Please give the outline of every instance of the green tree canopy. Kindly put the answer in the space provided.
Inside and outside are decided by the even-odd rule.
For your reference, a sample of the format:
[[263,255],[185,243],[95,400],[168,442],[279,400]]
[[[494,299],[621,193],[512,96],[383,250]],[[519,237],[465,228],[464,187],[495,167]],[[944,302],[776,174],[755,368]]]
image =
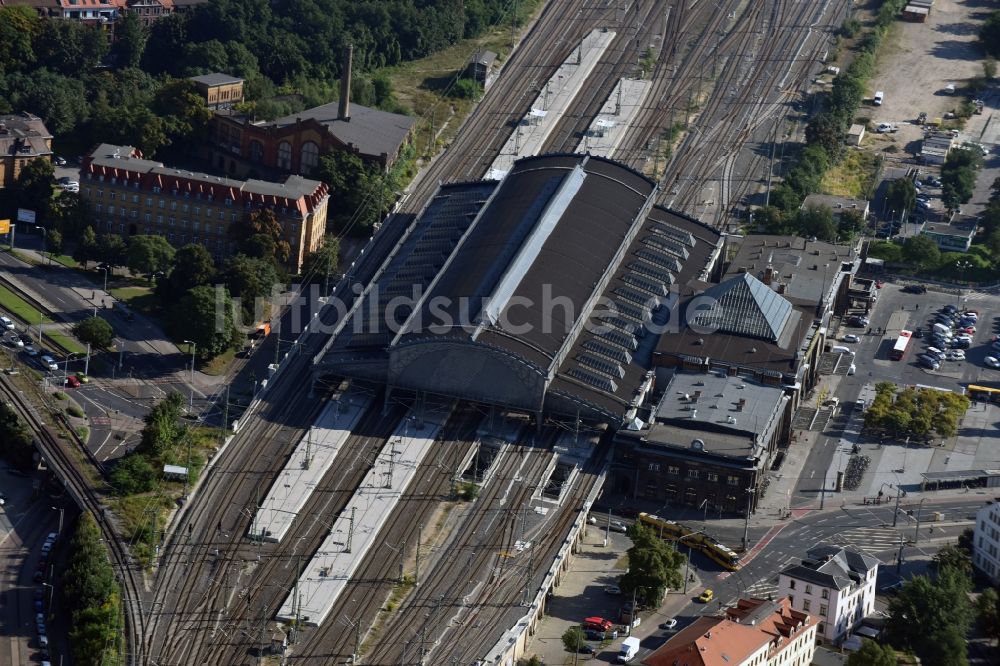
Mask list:
[[232,296],[240,299],[240,312],[243,318],[241,324],[247,326],[268,316],[270,309],[270,299],[274,286],[279,282],[273,263],[263,259],[248,257],[239,253],[228,261],[225,270],[225,282]]
[[845,662],[845,666],[897,666],[898,662],[895,652],[890,646],[877,643],[867,639],[863,639],[861,648],[855,652],[851,653]]
[[134,68],[140,65],[148,37],[147,30],[140,20],[137,12],[127,11],[117,25],[115,29],[115,42],[112,51],[118,66],[124,68]]
[[73,329],[74,335],[82,342],[86,344],[91,344],[94,348],[102,349],[110,347],[113,341],[114,335],[113,329],[109,323],[100,317],[89,317],[76,324]]
[[914,182],[909,178],[900,178],[889,181],[886,187],[885,198],[887,209],[893,212],[892,216],[894,219],[901,217],[903,212],[907,212],[912,211],[916,201],[916,190]]
[[634,595],[645,606],[659,606],[667,589],[679,587],[683,581],[680,568],[684,561],[684,556],[665,541],[659,539],[654,531],[637,521],[630,529],[629,533],[634,545],[628,550],[629,562],[629,571],[620,578],[620,587],[625,595]]
[[904,584],[898,595],[891,600],[888,608],[889,616],[887,626],[892,644],[905,649],[912,649],[923,662],[943,666],[963,666],[967,663],[965,637],[972,619],[972,609],[968,596],[970,582],[967,574],[944,566],[935,582],[926,576],[916,576]]
[[807,237],[815,237],[819,239],[829,241],[836,240],[838,236],[838,226],[834,219],[832,210],[829,206],[821,205],[811,205],[799,211],[797,218],[798,231],[800,235]]
[[198,356],[204,359],[213,358],[233,346],[238,337],[233,314],[233,305],[228,291],[220,285],[214,286],[199,286],[191,289],[171,308],[173,328],[176,337],[191,340],[196,343]]
[[179,299],[190,289],[194,287],[207,285],[212,282],[216,274],[213,258],[206,248],[199,244],[188,244],[178,249],[173,257],[172,265],[166,279],[157,282],[157,293],[166,301],[173,301]]
[[985,51],[990,55],[994,57],[1000,57],[1000,11],[992,11],[980,27],[979,38]]
[[131,495],[149,492],[155,488],[157,477],[156,471],[147,459],[141,453],[131,453],[122,458],[115,464],[110,476],[110,482],[116,493],[123,495]]
[[340,245],[339,240],[334,234],[328,234],[321,243],[317,250],[307,255],[302,267],[302,276],[309,281],[315,283],[325,282],[329,276],[330,284],[335,282],[335,278],[339,265],[339,253]]
[[906,261],[923,268],[934,268],[940,259],[940,251],[935,241],[929,237],[922,235],[909,237],[905,242],[902,249],[902,258]]
[[582,629],[577,626],[572,626],[565,631],[562,635],[562,640],[566,650],[572,652],[578,652],[580,648],[586,643],[586,637]]
[[97,248],[97,258],[106,263],[112,268],[125,265],[127,257],[127,247],[125,242],[122,237],[114,234],[107,233],[100,235],[97,239],[96,250]]
[[83,231],[80,239],[77,244],[72,257],[77,261],[84,264],[85,269],[90,261],[96,260],[98,256],[98,248],[97,237],[92,226],[87,226]]
[[141,433],[140,442],[136,450],[145,455],[159,455],[175,444],[186,431],[180,420],[184,403],[183,397],[175,391],[169,394],[149,411],[144,418],[145,424]]
[[157,273],[164,272],[169,268],[175,255],[175,251],[172,245],[163,236],[153,235],[140,235],[129,238],[127,250],[127,266],[134,273],[144,274],[150,279]]
[[13,190],[15,207],[28,209],[34,211],[36,215],[36,222],[40,224],[46,222],[53,194],[54,170],[50,162],[45,159],[36,159],[29,162],[21,171],[15,183]]
[[230,225],[228,234],[237,242],[237,251],[251,258],[268,260],[277,266],[288,264],[290,255],[290,245],[284,238],[285,234],[280,222],[274,212],[268,208],[254,210],[238,224]]
[[983,633],[1000,644],[1000,596],[996,587],[991,587],[984,590],[976,600],[975,609],[976,621]]

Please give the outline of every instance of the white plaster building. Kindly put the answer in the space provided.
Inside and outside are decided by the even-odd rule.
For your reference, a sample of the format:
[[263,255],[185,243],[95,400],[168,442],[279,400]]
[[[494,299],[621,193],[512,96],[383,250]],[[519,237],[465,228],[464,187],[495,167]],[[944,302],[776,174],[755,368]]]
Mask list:
[[790,597],[792,608],[818,616],[817,637],[832,642],[836,642],[847,636],[862,620],[874,610],[875,586],[879,560],[859,551],[827,545],[822,545],[809,550],[801,564],[790,566],[779,574],[778,595]]
[[974,566],[988,577],[995,584],[1000,583],[1000,497],[989,501],[977,511],[973,539],[973,554],[972,561]]

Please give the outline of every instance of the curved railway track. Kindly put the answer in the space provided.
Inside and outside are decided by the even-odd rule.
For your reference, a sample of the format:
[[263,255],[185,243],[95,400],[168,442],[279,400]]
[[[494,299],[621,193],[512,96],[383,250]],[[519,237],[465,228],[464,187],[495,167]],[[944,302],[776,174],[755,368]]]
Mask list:
[[99,526],[122,590],[126,637],[127,663],[139,666],[147,663],[147,655],[142,651],[143,641],[147,629],[146,618],[141,600],[142,585],[124,545],[119,539],[114,527],[108,523],[102,503],[86,477],[80,472],[76,458],[68,449],[69,445],[48,425],[41,420],[33,408],[20,392],[9,385],[6,378],[0,378],[0,398],[11,405],[29,427],[42,454],[50,468],[56,471],[82,510],[90,512]]

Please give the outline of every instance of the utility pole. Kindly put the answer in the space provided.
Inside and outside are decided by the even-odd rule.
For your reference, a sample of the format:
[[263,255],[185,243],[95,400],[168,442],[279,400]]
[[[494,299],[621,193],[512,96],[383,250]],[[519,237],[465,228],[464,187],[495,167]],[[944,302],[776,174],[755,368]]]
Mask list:
[[899,548],[897,556],[897,561],[896,572],[900,576],[903,556],[904,539],[902,534],[900,534],[900,539]]
[[295,618],[292,636],[292,643],[294,644],[300,624],[301,600],[299,588],[299,581],[301,569],[301,556],[297,555],[296,558],[296,575],[295,586],[293,594],[293,605],[295,609]]
[[304,469],[309,470],[311,461],[311,438],[312,434],[313,426],[310,426],[307,432],[306,452],[305,457],[304,465]]
[[419,584],[420,551],[422,536],[422,525],[418,525],[418,533],[416,545],[415,559],[415,563],[414,586],[418,588]]
[[352,507],[351,515],[349,519],[349,525],[347,538],[346,542],[345,553],[351,553],[354,528],[355,520],[355,511],[356,507]]
[[222,410],[222,428],[221,437],[223,442],[225,441],[226,433],[228,429],[229,394],[230,387],[228,383],[225,388],[225,395]]
[[262,615],[259,642],[258,663],[262,663],[264,651],[264,635],[266,630],[267,614],[267,608],[266,603],[262,605]]
[[901,492],[899,488],[896,488],[897,492],[896,497],[894,514],[893,521],[893,527],[897,526],[899,510],[899,504]]
[[275,334],[275,344],[274,365],[276,369],[279,364],[280,354],[280,347],[281,339],[280,341],[281,309],[279,305],[276,318],[274,318],[275,324],[274,328]]

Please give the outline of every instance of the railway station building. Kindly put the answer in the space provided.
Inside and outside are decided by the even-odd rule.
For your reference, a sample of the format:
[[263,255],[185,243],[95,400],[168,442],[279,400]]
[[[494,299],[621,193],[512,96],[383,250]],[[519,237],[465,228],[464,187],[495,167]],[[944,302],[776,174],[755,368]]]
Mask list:
[[791,421],[791,397],[782,387],[770,386],[725,372],[691,373],[680,371],[672,375],[663,389],[659,401],[616,432],[613,458],[609,474],[612,487],[627,495],[668,504],[704,508],[706,512],[744,513],[755,510],[765,472],[774,460],[780,445],[787,440]]
[[693,280],[708,281],[717,267],[723,245],[721,233],[690,218],[654,205],[658,188],[650,179],[612,160],[577,154],[558,154],[521,159],[501,180],[442,185],[340,324],[314,368],[316,381],[343,376],[385,384],[388,390],[453,397],[542,417],[549,415],[618,427],[644,404],[653,385],[652,356],[660,329],[670,325],[677,285]]

